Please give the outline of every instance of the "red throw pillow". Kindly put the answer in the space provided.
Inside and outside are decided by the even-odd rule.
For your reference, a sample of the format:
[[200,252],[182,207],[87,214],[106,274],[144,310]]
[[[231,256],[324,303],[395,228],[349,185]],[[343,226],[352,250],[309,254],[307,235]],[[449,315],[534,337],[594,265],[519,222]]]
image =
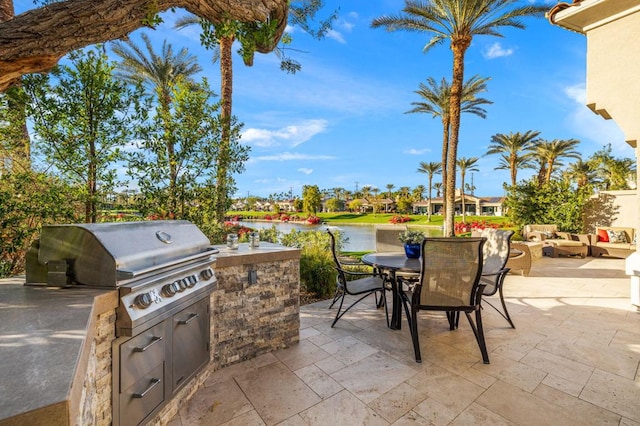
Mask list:
[[605,242],[609,242],[609,237],[607,231],[603,229],[598,229],[597,232],[598,237],[598,241]]

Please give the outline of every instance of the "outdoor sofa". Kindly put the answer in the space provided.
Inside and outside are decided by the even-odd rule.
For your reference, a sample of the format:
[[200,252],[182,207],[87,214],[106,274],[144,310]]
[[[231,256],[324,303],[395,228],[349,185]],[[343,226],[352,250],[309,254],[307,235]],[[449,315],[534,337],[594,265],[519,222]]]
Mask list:
[[534,224],[525,226],[523,232],[524,240],[530,242],[541,242],[543,245],[543,250],[544,254],[554,258],[560,255],[564,255],[569,256],[578,255],[582,258],[586,257],[590,251],[591,239],[588,234],[576,234],[558,231],[557,225],[547,224]]
[[631,227],[597,227],[595,233],[590,235],[591,255],[595,257],[604,255],[612,257],[623,258],[627,257],[636,250],[636,236],[635,229]]

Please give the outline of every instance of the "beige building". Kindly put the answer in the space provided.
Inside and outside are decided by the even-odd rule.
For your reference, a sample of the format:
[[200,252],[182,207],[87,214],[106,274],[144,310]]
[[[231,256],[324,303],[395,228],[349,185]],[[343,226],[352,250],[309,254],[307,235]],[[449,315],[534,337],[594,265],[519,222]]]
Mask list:
[[[640,135],[640,41],[640,0],[574,0],[572,4],[559,2],[548,14],[549,20],[555,25],[587,35],[587,105],[592,111],[606,119],[613,119],[624,133],[626,142],[634,148],[637,162],[639,155],[638,142]],[[640,308],[640,255],[637,251],[626,260],[627,274],[631,276],[631,293],[632,303]],[[635,212],[633,225],[637,231],[640,227],[640,204],[636,196]]]

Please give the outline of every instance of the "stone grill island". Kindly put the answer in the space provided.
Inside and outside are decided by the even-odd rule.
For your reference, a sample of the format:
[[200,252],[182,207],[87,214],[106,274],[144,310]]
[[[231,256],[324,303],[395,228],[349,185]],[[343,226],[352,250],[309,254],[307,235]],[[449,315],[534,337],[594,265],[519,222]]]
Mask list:
[[[24,286],[24,278],[0,279],[0,421],[0,425],[74,425],[78,424],[109,425],[113,423],[113,361],[116,336],[116,312],[119,302],[118,291],[92,288],[36,286]],[[240,244],[238,250],[230,250],[223,246],[213,246],[220,250],[215,256],[214,268],[217,286],[209,296],[210,346],[208,364],[189,382],[172,395],[166,395],[161,409],[148,420],[147,424],[163,424],[170,420],[182,405],[199,389],[210,374],[229,365],[296,344],[299,339],[300,250],[262,242],[259,247],[250,248],[248,244]]]

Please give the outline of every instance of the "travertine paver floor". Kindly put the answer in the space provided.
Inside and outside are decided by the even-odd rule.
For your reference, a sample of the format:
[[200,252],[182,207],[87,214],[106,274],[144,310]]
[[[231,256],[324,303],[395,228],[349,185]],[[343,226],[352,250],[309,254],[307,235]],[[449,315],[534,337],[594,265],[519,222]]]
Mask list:
[[510,312],[517,328],[513,329],[489,307],[482,312],[491,365],[484,365],[468,324],[463,318],[457,331],[450,332],[443,314],[423,312],[419,324],[423,363],[415,363],[406,321],[401,331],[388,330],[382,310],[375,310],[373,301],[366,300],[339,321],[334,329],[330,327],[335,310],[327,310],[328,301],[301,307],[300,343],[291,348],[275,352],[223,369],[211,375],[206,384],[171,422],[171,426],[212,425],[473,425],[640,425],[640,315],[629,301],[629,279],[624,274],[624,261],[617,259],[544,258],[535,262],[530,277],[510,276],[505,281],[505,292]]

